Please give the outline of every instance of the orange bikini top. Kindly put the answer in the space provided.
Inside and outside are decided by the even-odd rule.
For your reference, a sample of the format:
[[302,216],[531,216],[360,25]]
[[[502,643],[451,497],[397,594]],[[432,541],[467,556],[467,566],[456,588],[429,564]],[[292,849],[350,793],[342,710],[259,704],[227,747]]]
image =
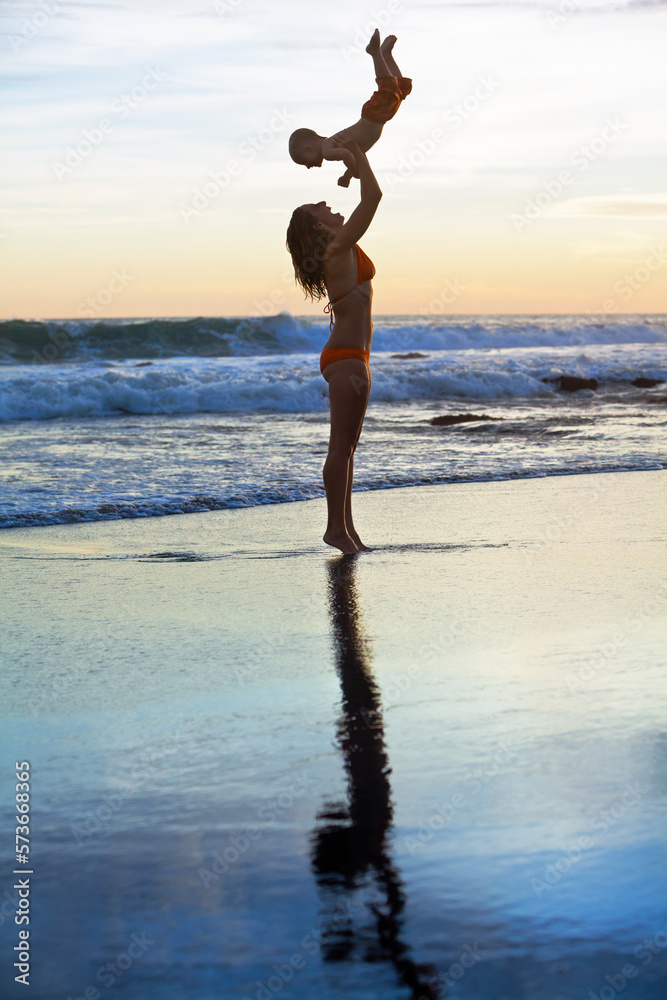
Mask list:
[[375,266],[371,260],[358,245],[356,245],[357,255],[357,281],[355,286],[342,296],[335,300],[330,300],[324,308],[324,312],[330,315],[330,327],[332,330],[334,321],[333,314],[333,307],[350,294],[360,285],[370,280],[375,276],[376,272]]
[[358,267],[357,274],[357,286],[373,278],[377,272],[372,261],[357,244],[357,263]]

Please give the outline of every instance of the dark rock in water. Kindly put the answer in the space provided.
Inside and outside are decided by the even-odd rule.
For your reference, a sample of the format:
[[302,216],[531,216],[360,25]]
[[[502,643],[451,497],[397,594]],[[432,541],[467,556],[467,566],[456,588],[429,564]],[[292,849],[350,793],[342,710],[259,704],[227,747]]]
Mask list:
[[652,388],[660,384],[663,384],[664,380],[658,379],[645,378],[639,377],[641,378],[634,379],[631,384],[636,387],[641,388]]
[[554,383],[558,384],[558,388],[567,392],[576,392],[583,389],[596,390],[598,387],[598,382],[595,378],[589,379],[585,379],[573,376],[561,376],[555,379],[543,378],[542,381],[546,383]]
[[151,361],[142,361],[144,362],[139,362],[134,365],[134,367],[142,367],[151,365],[154,363]]
[[400,353],[391,355],[391,358],[398,359],[404,359],[425,358],[429,356],[419,352],[410,352],[402,354]]
[[575,392],[582,389],[597,390],[598,386],[598,382],[595,378],[589,379],[583,379],[578,377],[564,376],[560,380],[560,389],[569,392]]
[[479,415],[468,413],[463,414],[456,414],[439,416],[432,419],[429,424],[436,426],[446,426],[468,422],[481,421],[501,420],[504,418],[495,418],[485,414]]

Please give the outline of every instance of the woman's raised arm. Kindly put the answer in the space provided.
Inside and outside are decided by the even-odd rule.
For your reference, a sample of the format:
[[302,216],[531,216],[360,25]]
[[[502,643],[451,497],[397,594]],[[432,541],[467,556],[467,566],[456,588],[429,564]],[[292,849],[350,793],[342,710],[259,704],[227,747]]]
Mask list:
[[382,197],[382,192],[365,153],[354,139],[342,140],[341,145],[348,149],[354,154],[361,186],[361,200],[341,229],[327,247],[325,259],[330,259],[332,255],[349,251],[358,242],[368,229]]

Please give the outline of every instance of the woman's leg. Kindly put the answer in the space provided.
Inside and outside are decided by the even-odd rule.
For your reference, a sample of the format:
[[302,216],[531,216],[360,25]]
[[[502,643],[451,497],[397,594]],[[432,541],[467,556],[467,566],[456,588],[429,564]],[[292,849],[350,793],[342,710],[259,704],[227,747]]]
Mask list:
[[360,550],[364,550],[371,551],[361,540],[354,526],[351,507],[351,499],[353,486],[354,464],[354,455],[362,429],[371,388],[371,380],[370,367],[366,368],[366,386],[360,385],[365,394],[366,401],[364,411],[364,415],[360,424],[352,455],[350,459],[348,471],[348,489],[346,499],[346,524],[348,532],[357,545]]
[[[363,423],[363,417],[355,443],[353,451],[348,464],[348,472],[346,502],[345,516],[346,520],[346,526],[348,533],[355,543],[359,550],[366,550],[370,551],[366,545],[362,542],[354,526],[351,505],[351,499],[353,486],[354,466],[354,454],[360,436]],[[367,370],[367,388],[365,389],[366,401],[367,406],[371,386],[370,367]]]
[[360,434],[367,405],[370,388],[370,380],[367,367],[363,362],[355,359],[348,359],[335,362],[326,369],[325,377],[329,384],[330,411],[331,415],[329,449],[323,472],[324,484],[327,497],[328,521],[324,541],[346,553],[357,552],[362,546],[349,533],[347,519],[348,511],[350,516],[350,527],[355,531],[351,519],[351,496],[354,450]]
[[356,545],[358,550],[369,550],[367,546],[361,540],[354,526],[351,505],[351,498],[353,485],[354,463],[354,451],[348,464],[347,490],[346,497],[345,512],[346,528],[349,535]]

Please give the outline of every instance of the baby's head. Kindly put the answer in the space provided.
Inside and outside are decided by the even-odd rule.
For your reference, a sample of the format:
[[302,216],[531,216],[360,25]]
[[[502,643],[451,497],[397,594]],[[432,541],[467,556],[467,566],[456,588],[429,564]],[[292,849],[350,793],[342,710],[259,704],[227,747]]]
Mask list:
[[293,161],[308,168],[321,166],[323,159],[321,145],[321,138],[315,131],[305,128],[301,128],[293,132],[289,140],[289,152]]

